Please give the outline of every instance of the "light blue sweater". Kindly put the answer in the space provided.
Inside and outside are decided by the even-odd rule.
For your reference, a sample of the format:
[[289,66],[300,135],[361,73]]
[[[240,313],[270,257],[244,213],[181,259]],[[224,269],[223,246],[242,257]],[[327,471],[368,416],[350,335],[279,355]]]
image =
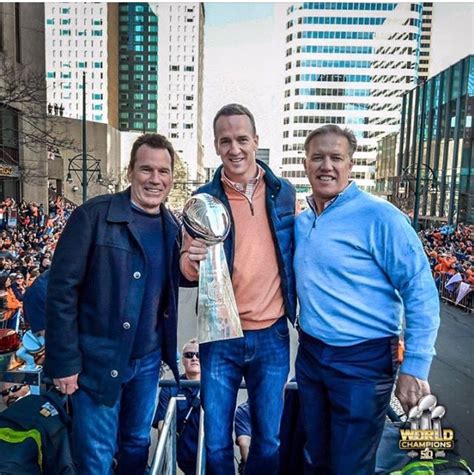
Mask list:
[[421,242],[405,216],[391,204],[360,190],[353,181],[318,217],[313,209],[307,209],[297,217],[295,230],[296,246],[294,264],[300,309],[300,324],[303,331],[333,346],[349,346],[368,340],[400,334],[405,316],[405,357],[400,371],[423,379],[427,379],[434,351],[434,345],[439,325],[439,298]]

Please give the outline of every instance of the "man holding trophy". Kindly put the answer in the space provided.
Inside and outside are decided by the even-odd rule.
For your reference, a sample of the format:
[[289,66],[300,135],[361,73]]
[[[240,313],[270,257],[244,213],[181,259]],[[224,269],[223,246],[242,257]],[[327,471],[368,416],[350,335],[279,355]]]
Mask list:
[[278,472],[279,427],[283,405],[283,392],[289,369],[289,336],[287,318],[294,322],[296,306],[294,275],[292,270],[293,232],[295,213],[295,190],[288,182],[275,176],[269,167],[255,158],[259,140],[253,115],[247,108],[237,104],[230,104],[220,109],[214,119],[215,148],[222,161],[211,182],[203,186],[184,208],[184,220],[187,232],[180,259],[181,270],[189,281],[199,280],[198,329],[202,377],[202,399],[205,413],[206,467],[209,474],[234,474],[232,430],[237,394],[243,376],[246,380],[253,431],[252,443],[245,473],[273,474]]

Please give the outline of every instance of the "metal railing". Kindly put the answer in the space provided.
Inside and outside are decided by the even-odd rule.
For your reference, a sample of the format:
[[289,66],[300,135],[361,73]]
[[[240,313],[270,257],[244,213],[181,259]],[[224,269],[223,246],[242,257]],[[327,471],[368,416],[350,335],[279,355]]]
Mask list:
[[156,449],[153,457],[149,474],[152,475],[176,475],[176,398],[174,397],[170,399],[163,425],[158,441]]
[[199,431],[198,436],[198,451],[197,456],[196,475],[205,475],[205,444],[204,421],[204,412],[201,406],[200,411]]
[[442,274],[439,284],[439,291],[441,299],[454,305],[460,307],[469,312],[472,312],[474,308],[474,292],[472,291],[469,293],[456,304],[456,300],[457,292],[450,292],[445,286],[446,284],[452,276],[448,274]]

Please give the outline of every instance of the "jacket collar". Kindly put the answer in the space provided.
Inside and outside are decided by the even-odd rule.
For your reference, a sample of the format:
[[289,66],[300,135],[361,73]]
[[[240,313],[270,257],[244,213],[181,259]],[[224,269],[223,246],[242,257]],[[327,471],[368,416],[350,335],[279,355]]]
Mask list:
[[[133,213],[130,204],[130,186],[127,189],[113,195],[107,215],[107,221],[119,223],[129,223],[133,221]],[[179,228],[178,222],[172,215],[170,211],[161,203],[160,210],[164,219],[164,224],[168,229]]]
[[[263,178],[268,188],[270,188],[274,193],[278,193],[281,188],[281,181],[273,172],[270,167],[263,162],[257,159],[256,161],[259,166],[265,171]],[[222,173],[223,165],[220,165],[214,174],[213,178],[212,183],[213,188],[222,188],[222,183],[221,179]]]

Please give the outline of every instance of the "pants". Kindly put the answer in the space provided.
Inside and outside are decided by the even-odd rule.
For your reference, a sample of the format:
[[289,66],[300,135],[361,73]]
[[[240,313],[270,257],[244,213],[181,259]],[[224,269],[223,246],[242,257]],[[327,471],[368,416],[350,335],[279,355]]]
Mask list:
[[382,433],[386,414],[398,365],[396,361],[398,338],[385,338],[372,340],[348,347],[337,347],[329,345],[300,331],[300,343],[296,363],[296,373],[307,441],[305,456],[309,466],[308,473],[320,475],[346,475],[352,473],[360,475],[370,475],[374,473],[376,452]]
[[272,326],[263,330],[245,331],[242,338],[200,344],[201,366],[202,400],[205,413],[206,471],[209,475],[231,475],[235,474],[232,433],[237,393],[243,376],[247,385],[252,427],[252,441],[244,474],[274,474],[278,473],[280,423],[283,407],[283,393],[289,370],[289,334],[286,318],[281,318]]
[[146,467],[150,442],[150,432],[155,406],[161,358],[160,350],[138,359],[131,360],[126,370],[119,400],[111,407],[97,403],[86,391],[79,389],[72,395],[73,417],[72,440],[73,455],[80,475],[111,475],[113,459],[117,454],[119,474],[134,475],[143,475]]

